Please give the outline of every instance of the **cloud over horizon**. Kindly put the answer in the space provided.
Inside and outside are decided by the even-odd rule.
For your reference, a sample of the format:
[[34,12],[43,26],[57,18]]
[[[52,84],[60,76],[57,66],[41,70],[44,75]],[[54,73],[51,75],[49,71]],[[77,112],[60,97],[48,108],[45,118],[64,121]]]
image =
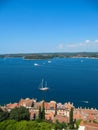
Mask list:
[[87,39],[88,40],[83,41],[85,42],[79,43],[62,43],[61,45],[61,42],[58,46],[59,51],[62,51],[63,48],[63,51],[70,52],[85,52],[83,51],[87,52],[85,51],[89,52],[92,51],[90,52],[97,51],[98,51],[98,39],[92,41]]

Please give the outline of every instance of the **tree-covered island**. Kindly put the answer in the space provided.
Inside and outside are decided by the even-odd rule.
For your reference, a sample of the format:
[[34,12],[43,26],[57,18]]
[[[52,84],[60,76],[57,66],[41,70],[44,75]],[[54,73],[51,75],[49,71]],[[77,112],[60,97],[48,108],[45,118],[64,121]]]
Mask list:
[[18,58],[21,57],[19,58],[30,59],[45,59],[60,58],[82,58],[80,57],[87,58],[98,58],[98,52],[79,52],[71,53],[65,52],[67,53],[30,53],[24,54],[26,53],[14,54],[2,54],[1,53],[0,58]]

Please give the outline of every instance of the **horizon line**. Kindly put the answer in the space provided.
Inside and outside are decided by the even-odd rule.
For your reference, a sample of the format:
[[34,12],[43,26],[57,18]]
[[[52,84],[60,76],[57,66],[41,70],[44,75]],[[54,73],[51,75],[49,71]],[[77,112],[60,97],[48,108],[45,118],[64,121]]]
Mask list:
[[67,51],[69,52],[23,52],[11,53],[0,53],[0,55],[8,55],[21,54],[49,54],[62,53],[98,53],[97,51],[78,51],[80,52],[76,51],[71,52]]

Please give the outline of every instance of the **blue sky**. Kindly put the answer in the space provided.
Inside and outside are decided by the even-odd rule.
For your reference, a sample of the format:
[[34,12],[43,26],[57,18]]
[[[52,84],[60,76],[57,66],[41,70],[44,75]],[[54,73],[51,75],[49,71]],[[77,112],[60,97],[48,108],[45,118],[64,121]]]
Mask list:
[[87,52],[94,51],[92,52],[98,51],[98,1],[96,0],[0,0],[0,54],[9,53],[29,53],[50,52],[78,52],[83,51]]

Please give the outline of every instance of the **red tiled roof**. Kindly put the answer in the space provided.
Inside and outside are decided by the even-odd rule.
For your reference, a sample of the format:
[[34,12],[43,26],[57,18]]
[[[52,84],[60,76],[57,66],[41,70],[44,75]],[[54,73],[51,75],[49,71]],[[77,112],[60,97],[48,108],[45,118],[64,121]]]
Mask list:
[[19,106],[22,106],[31,107],[33,103],[33,100],[31,99],[27,98],[25,99],[21,99],[19,102]]
[[7,104],[6,107],[9,108],[13,108],[18,107],[18,103],[14,103],[12,104]]

